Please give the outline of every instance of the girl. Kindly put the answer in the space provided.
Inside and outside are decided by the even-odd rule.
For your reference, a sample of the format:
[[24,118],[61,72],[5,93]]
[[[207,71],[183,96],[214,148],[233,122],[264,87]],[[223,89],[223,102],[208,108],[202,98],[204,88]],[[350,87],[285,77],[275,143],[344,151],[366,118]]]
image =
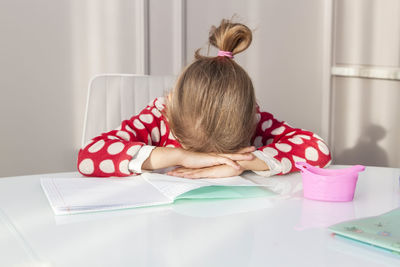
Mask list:
[[262,111],[256,103],[252,82],[246,71],[234,61],[234,55],[247,49],[252,40],[252,32],[244,25],[223,19],[219,27],[212,27],[208,42],[220,50],[215,58],[199,55],[199,49],[195,53],[195,61],[181,73],[173,90],[166,98],[162,97],[156,99],[137,115],[125,121],[117,128],[94,138],[78,152],[78,170],[82,175],[99,177],[116,176],[128,176],[146,171],[175,166],[180,166],[167,174],[186,178],[223,177],[239,175],[247,169],[264,176],[287,174],[296,170],[294,163],[300,161],[323,167],[327,166],[331,159],[329,150],[321,138],[309,131],[296,128],[274,118],[272,114]]

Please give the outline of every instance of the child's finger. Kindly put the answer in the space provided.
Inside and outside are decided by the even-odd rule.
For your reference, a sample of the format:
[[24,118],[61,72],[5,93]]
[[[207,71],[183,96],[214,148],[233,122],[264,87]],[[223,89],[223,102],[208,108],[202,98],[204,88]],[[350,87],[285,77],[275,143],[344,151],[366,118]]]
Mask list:
[[219,156],[217,158],[217,163],[221,164],[225,164],[234,168],[235,169],[239,170],[241,167],[238,163],[233,160],[228,158],[229,157]]
[[199,172],[188,173],[184,175],[184,178],[196,179],[205,178],[205,177],[210,178],[214,178],[212,177],[205,176],[203,172],[199,171]]
[[248,153],[253,152],[257,149],[253,146],[248,146],[250,147],[245,147],[241,149],[238,151],[236,152],[239,153]]
[[183,177],[183,175],[187,172],[181,171],[182,172],[175,171],[171,171],[166,174],[179,177]]
[[185,178],[195,179],[208,178],[216,178],[212,175],[212,171],[208,168],[204,168],[206,169],[198,169],[188,172],[184,173],[183,176]]
[[171,173],[170,175],[172,176],[184,178],[184,174],[186,173]]
[[196,169],[195,171],[189,171],[177,173],[173,173],[174,176],[184,178],[191,178],[189,179],[197,178],[201,178],[197,176],[199,175],[196,175],[196,171],[197,173]]
[[179,174],[187,172],[194,170],[193,169],[181,167],[177,167],[179,168],[176,168],[168,172],[167,171],[167,175],[177,176],[175,175],[178,174]]
[[254,159],[254,155],[250,153],[233,153],[231,154],[219,154],[220,156],[229,158],[230,159],[234,161],[239,161],[252,160]]
[[180,167],[175,169],[172,171],[177,172],[185,172],[193,170],[194,169],[182,167]]

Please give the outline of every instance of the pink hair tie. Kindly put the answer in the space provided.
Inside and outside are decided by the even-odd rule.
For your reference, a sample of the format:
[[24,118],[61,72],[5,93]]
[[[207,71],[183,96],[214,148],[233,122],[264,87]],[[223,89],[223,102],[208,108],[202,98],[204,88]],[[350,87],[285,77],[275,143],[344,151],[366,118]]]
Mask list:
[[217,56],[221,56],[226,57],[233,59],[234,58],[232,54],[233,53],[229,51],[225,51],[219,50],[218,54],[217,55]]

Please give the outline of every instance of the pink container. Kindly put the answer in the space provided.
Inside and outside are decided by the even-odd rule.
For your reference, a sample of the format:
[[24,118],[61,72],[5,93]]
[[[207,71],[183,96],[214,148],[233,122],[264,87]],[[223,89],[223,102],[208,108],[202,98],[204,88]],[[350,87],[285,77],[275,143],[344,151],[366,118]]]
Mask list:
[[353,200],[355,190],[358,177],[358,173],[365,170],[365,166],[357,165],[343,169],[324,169],[316,167],[304,162],[298,162],[294,164],[300,169],[302,177],[304,197],[312,200],[345,202]]

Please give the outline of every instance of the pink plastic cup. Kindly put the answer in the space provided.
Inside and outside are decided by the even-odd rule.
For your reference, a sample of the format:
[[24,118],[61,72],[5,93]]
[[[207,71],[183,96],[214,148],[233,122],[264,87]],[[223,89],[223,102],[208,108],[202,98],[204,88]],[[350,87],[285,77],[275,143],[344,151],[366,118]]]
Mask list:
[[353,200],[357,181],[358,179],[358,173],[365,170],[365,166],[357,165],[343,169],[324,169],[316,167],[304,162],[295,162],[296,167],[300,169],[303,183],[303,191],[304,197],[313,200],[342,202],[351,201]]

